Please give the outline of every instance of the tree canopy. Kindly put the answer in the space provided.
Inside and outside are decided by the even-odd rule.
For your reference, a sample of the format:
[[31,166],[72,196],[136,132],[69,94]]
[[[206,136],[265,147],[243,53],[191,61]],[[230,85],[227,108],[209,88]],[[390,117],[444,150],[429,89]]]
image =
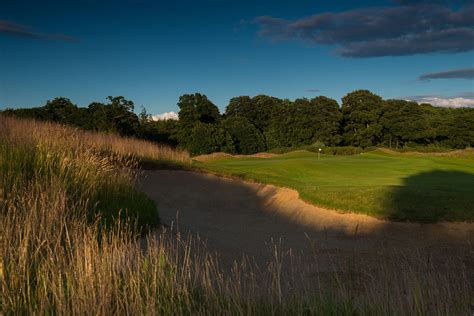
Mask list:
[[348,94],[342,98],[343,128],[344,132],[343,136],[344,142],[350,145],[364,147],[376,145],[380,139],[381,135],[382,127],[379,122],[382,106],[382,98],[379,96],[367,90],[357,90]]
[[203,94],[198,93],[181,95],[177,104],[179,108],[179,120],[154,121],[144,108],[139,115],[135,114],[135,106],[133,102],[121,96],[107,97],[105,102],[93,102],[87,107],[78,107],[69,98],[59,97],[47,102],[43,107],[24,109],[8,109],[2,113],[13,115],[57,122],[85,129],[136,137],[180,147],[186,149],[193,155],[222,151],[232,153],[249,154],[284,147],[296,147],[315,144],[330,146],[354,146],[358,147],[383,146],[395,148],[430,145],[454,148],[462,148],[474,146],[474,108],[442,108],[401,100],[384,100],[379,96],[367,90],[356,90],[343,97],[341,107],[336,100],[321,96],[310,99],[300,98],[293,101],[265,95],[235,97],[230,100],[223,115],[219,112],[219,108]]

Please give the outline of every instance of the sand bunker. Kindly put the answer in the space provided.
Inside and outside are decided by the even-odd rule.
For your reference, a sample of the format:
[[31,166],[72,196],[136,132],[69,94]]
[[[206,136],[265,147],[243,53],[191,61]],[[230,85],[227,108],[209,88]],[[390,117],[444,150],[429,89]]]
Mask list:
[[447,223],[425,224],[390,222],[359,214],[344,214],[311,205],[301,200],[296,191],[290,189],[241,181],[198,172],[157,170],[145,172],[140,184],[142,190],[157,202],[162,220],[165,224],[178,227],[180,231],[189,231],[197,234],[206,241],[210,248],[220,253],[225,261],[230,263],[246,255],[254,257],[258,261],[266,261],[269,248],[272,241],[280,244],[282,249],[289,249],[304,254],[313,254],[316,250],[319,255],[329,254],[344,257],[356,254],[369,258],[391,250],[404,251],[429,251],[445,255],[456,251],[472,256],[472,248],[468,246],[474,242],[474,223]]

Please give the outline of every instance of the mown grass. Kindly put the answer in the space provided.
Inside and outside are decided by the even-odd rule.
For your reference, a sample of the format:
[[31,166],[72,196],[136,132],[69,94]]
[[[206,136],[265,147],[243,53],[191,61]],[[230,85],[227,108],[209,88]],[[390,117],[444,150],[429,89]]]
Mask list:
[[[429,314],[471,314],[473,292],[465,262],[457,258],[448,258],[440,265],[423,257],[400,255],[395,262],[382,259],[373,266],[366,265],[355,257],[347,267],[345,263],[335,264],[332,272],[318,273],[318,258],[315,252],[314,264],[298,264],[298,257],[279,251],[277,246],[272,247],[273,258],[265,267],[258,267],[245,258],[229,271],[220,268],[218,259],[196,239],[173,231],[149,232],[144,238],[139,227],[156,225],[157,214],[153,204],[134,187],[136,161],[143,158],[132,141],[105,135],[84,134],[80,131],[51,124],[0,117],[0,314],[56,314],[75,315],[146,314],[181,315],[266,314],[270,315],[307,314],[351,315],[360,314]],[[159,148],[145,143],[156,160],[163,156],[168,165],[174,158],[177,164],[188,164],[185,153],[166,148],[162,156]],[[103,229],[104,219],[108,220],[108,229]],[[128,147],[123,152],[116,149]]]
[[270,158],[227,158],[198,164],[199,167],[215,172],[242,177],[258,181],[296,189],[304,199],[317,205],[340,210],[361,213],[382,218],[428,222],[443,220],[452,221],[474,221],[474,156],[458,153],[458,157],[454,155],[443,156],[432,154],[401,154],[378,150],[370,152],[348,156],[321,155],[318,159],[318,154],[302,151],[285,154]]

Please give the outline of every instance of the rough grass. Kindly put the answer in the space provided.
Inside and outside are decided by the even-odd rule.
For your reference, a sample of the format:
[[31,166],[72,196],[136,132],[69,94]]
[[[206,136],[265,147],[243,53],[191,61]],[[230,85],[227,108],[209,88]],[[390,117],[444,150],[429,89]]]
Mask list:
[[445,156],[428,154],[401,154],[378,150],[351,156],[342,156],[322,155],[318,160],[318,154],[300,151],[265,159],[251,158],[227,158],[198,164],[199,167],[219,173],[238,176],[258,181],[296,189],[305,200],[318,205],[339,210],[361,213],[382,218],[428,222],[443,220],[452,221],[474,221],[474,161],[469,154],[469,150]]
[[[6,207],[10,207],[18,197],[18,190],[22,190],[28,195],[27,190],[33,190],[38,186],[50,185],[63,190],[66,195],[68,206],[73,209],[78,202],[84,204],[86,216],[93,222],[99,213],[103,223],[111,222],[121,214],[137,220],[140,227],[156,227],[159,222],[159,217],[154,202],[133,187],[137,173],[133,171],[142,152],[133,150],[142,143],[133,144],[133,140],[123,139],[124,144],[120,144],[120,138],[106,135],[89,133],[59,125],[7,118],[0,116],[0,182]],[[163,155],[167,159],[171,156],[167,152]]]
[[[0,314],[63,314],[67,315],[154,314],[172,315],[209,314],[221,315],[226,314],[328,314],[337,315],[374,314],[427,314],[434,315],[471,314],[473,292],[465,262],[452,257],[440,264],[421,256],[399,256],[395,265],[382,256],[375,266],[366,266],[360,258],[352,258],[350,265],[334,264],[334,272],[319,273],[317,251],[312,264],[299,265],[297,256],[279,251],[277,246],[272,246],[273,259],[265,267],[257,267],[247,258],[236,264],[230,272],[221,269],[217,258],[208,251],[199,240],[173,232],[151,233],[140,239],[136,218],[119,216],[118,208],[138,216],[138,222],[154,221],[147,214],[157,215],[149,200],[134,189],[133,183],[135,175],[132,169],[137,164],[136,151],[119,152],[101,147],[103,135],[86,134],[87,143],[80,131],[50,124],[8,119],[0,117]],[[168,149],[167,160],[183,156]],[[108,229],[103,229],[104,216],[109,219]],[[159,150],[153,149],[159,157]]]

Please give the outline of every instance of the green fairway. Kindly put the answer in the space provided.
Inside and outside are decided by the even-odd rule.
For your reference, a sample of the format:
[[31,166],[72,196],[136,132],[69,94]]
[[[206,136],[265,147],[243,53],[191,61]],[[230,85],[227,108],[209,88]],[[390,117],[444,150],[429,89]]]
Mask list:
[[442,157],[423,155],[396,155],[378,151],[351,156],[331,156],[321,155],[319,160],[317,154],[308,152],[295,152],[270,158],[227,158],[198,164],[203,168],[214,172],[241,177],[275,185],[296,189],[302,198],[314,204],[329,208],[366,214],[383,218],[428,222],[441,220],[456,221],[474,221],[474,158]]

